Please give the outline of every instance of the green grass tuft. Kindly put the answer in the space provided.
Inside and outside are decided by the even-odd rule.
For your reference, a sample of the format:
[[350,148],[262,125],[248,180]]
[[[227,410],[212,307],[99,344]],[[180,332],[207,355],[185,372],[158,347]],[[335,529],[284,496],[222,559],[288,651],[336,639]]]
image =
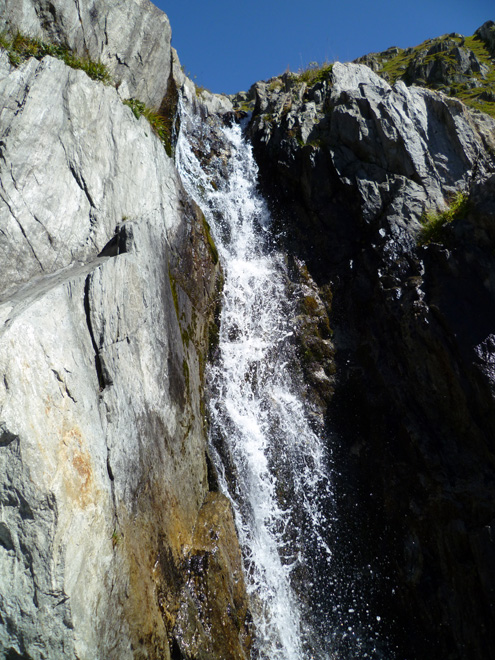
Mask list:
[[297,76],[298,81],[303,82],[311,86],[323,81],[329,79],[333,66],[333,64],[326,62],[321,64],[316,62],[311,62],[306,68],[298,71]]
[[212,94],[211,90],[204,86],[195,84],[195,92],[197,97],[200,98],[203,93]]
[[143,102],[133,98],[124,101],[124,104],[131,108],[136,118],[139,119],[142,115],[147,119],[154,132],[159,138],[164,145],[168,155],[172,155],[171,135],[172,131],[172,121],[158,112],[151,109]]
[[13,66],[18,66],[27,59],[33,57],[39,60],[46,56],[51,56],[61,60],[68,66],[72,68],[82,70],[92,79],[107,84],[111,83],[111,77],[106,66],[99,61],[94,61],[88,58],[82,58],[73,53],[68,47],[58,44],[51,44],[43,42],[38,39],[24,35],[18,32],[13,37],[5,33],[0,33],[0,47],[7,51],[10,62]]
[[468,195],[462,192],[458,192],[454,197],[448,209],[440,213],[434,212],[428,212],[424,213],[420,220],[422,227],[418,236],[418,245],[423,246],[433,243],[443,243],[445,227],[453,221],[466,215],[468,208]]

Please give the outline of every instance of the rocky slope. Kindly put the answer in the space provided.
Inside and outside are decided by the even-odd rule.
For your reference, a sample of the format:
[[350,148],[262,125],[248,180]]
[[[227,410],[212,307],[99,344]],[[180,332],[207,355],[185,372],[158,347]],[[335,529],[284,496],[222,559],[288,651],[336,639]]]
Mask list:
[[[393,87],[365,65],[337,63],[302,75],[287,74],[255,85],[251,92],[256,105],[248,129],[261,170],[262,184],[276,216],[282,242],[294,259],[294,279],[316,282],[318,296],[308,290],[306,314],[312,305],[322,320],[328,314],[327,324],[306,325],[300,341],[315,402],[326,415],[328,433],[337,443],[333,453],[342,473],[339,485],[342,556],[348,574],[392,623],[389,633],[400,658],[489,658],[493,656],[494,603],[495,445],[494,356],[495,306],[493,241],[495,200],[495,120],[440,93],[397,81]],[[381,579],[364,580],[369,569]],[[332,347],[324,353],[320,347],[331,338]]]
[[469,106],[495,116],[495,22],[488,21],[476,31],[474,35],[466,37],[456,33],[448,34],[438,38],[428,40],[416,47],[404,49],[393,47],[384,52],[369,54],[355,61],[365,64],[391,83],[402,80],[409,85],[413,84],[438,90],[461,99]]
[[114,85],[106,85],[50,56],[16,58],[5,50],[0,51],[0,250],[3,270],[0,288],[0,656],[6,658],[222,658],[249,657],[249,616],[232,516],[227,499],[216,491],[206,448],[203,394],[203,373],[219,281],[219,268],[202,213],[184,193],[172,160],[147,121],[121,102],[131,94],[160,111],[170,89],[187,84],[174,63],[168,19],[148,2],[1,2],[2,24],[45,41],[68,43],[79,57],[101,58],[108,65]]

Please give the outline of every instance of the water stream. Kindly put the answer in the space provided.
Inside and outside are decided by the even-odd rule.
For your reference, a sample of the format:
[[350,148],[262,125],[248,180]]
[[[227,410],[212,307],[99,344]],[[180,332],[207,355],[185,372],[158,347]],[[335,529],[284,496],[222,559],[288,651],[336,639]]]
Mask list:
[[[378,657],[363,651],[363,644],[337,611],[341,605],[327,596],[335,591],[335,569],[329,540],[335,515],[331,457],[315,426],[310,423],[293,337],[295,303],[288,291],[289,278],[284,257],[272,243],[269,212],[256,187],[257,169],[248,143],[243,138],[239,125],[213,132],[196,119],[184,116],[177,148],[177,161],[183,184],[205,213],[217,247],[225,278],[217,357],[208,369],[210,440],[223,491],[231,498],[243,554],[256,634],[253,657],[265,660],[297,660]],[[354,636],[353,650],[342,655],[342,638]]]

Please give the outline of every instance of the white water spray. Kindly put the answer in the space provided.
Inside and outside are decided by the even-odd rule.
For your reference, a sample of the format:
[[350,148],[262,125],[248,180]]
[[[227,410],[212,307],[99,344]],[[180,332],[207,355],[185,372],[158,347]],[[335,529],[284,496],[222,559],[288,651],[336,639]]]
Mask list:
[[[326,541],[334,514],[328,456],[322,442],[309,423],[303,396],[304,386],[300,380],[292,334],[295,309],[288,293],[288,277],[283,256],[270,245],[270,217],[265,203],[256,190],[257,170],[249,145],[243,140],[239,126],[213,131],[196,119],[183,115],[182,123],[189,125],[187,138],[183,129],[177,145],[177,165],[186,189],[202,209],[210,226],[219,253],[225,280],[223,292],[218,355],[208,371],[210,437],[222,488],[232,501],[242,550],[256,633],[253,657],[265,660],[325,660],[348,657],[372,657],[367,654],[343,656],[337,649],[339,632],[314,628],[315,612],[330,609],[328,604],[314,603],[314,566],[316,562],[330,577],[332,573],[332,554]],[[201,154],[201,164],[195,154]]]

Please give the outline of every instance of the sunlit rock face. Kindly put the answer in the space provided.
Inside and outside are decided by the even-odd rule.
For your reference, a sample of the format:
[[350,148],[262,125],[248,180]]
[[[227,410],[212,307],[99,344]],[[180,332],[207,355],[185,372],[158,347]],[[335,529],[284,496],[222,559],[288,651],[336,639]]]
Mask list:
[[109,69],[115,82],[124,94],[137,98],[154,107],[158,107],[165,95],[172,66],[171,31],[167,16],[148,0],[131,0],[127,3],[116,0],[18,0],[0,0],[0,28],[15,33],[16,31],[50,42],[69,46],[80,56],[86,56],[96,61],[101,60]]
[[[334,371],[333,386],[327,393],[314,380],[311,384],[327,416],[327,429],[338,439],[335,457],[342,470],[340,492],[342,553],[350,574],[364,576],[371,567],[373,577],[360,583],[388,619],[399,657],[486,658],[492,653],[494,548],[492,538],[495,515],[493,482],[495,410],[493,379],[495,318],[493,236],[495,121],[442,94],[399,82],[393,87],[362,64],[337,64],[324,70],[313,83],[289,73],[252,88],[254,111],[249,127],[263,183],[287,251],[302,260],[320,288],[332,331]],[[468,200],[462,211],[433,238],[427,239],[421,224],[427,211],[445,212],[459,191]]]
[[[218,493],[209,493],[215,482],[208,470],[203,397],[203,373],[220,272],[200,210],[184,193],[173,162],[148,122],[122,103],[122,89],[104,85],[52,58],[30,59],[15,68],[4,51],[0,55],[1,136],[0,249],[2,268],[0,291],[0,656],[11,658],[177,658],[197,631],[210,630],[210,658],[249,656],[249,616],[230,504]],[[110,63],[114,75],[120,76],[119,59],[127,66],[122,78],[134,95],[158,108],[167,89],[172,55],[168,20],[149,3],[50,3],[21,3],[3,3],[2,18],[11,27],[48,39],[61,39]],[[239,624],[225,632],[222,616],[226,607]],[[216,580],[200,575],[211,554]],[[203,604],[204,600],[218,610],[212,615]],[[197,563],[197,581],[188,576]]]

